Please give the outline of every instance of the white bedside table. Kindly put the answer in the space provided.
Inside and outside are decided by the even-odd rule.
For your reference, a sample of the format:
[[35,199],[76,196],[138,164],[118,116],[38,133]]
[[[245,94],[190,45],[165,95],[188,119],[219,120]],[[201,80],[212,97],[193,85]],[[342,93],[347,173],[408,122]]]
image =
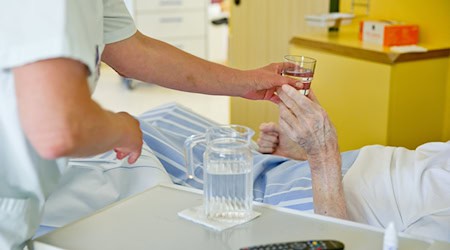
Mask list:
[[[275,207],[273,206],[256,203],[254,209],[262,214],[259,217],[247,223],[219,232],[179,217],[177,213],[185,208],[202,205],[202,194],[197,190],[174,186],[156,186],[142,193],[112,205],[90,216],[68,225],[36,239],[34,246],[36,250],[77,249],[171,249],[232,249],[237,250],[242,247],[280,242],[319,239],[332,239],[344,242],[346,250],[382,250],[383,236],[383,231],[372,227],[347,221]],[[399,250],[440,249],[450,249],[450,244],[442,242],[429,242],[411,238],[400,234],[399,241]]]

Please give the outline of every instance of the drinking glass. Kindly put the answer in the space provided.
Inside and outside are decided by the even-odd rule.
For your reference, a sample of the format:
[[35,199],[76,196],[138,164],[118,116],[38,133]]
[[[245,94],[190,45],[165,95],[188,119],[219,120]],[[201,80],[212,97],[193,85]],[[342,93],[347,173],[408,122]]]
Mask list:
[[282,74],[283,76],[287,76],[292,78],[297,79],[303,83],[303,88],[299,90],[303,95],[308,95],[316,64],[316,59],[310,57],[295,55],[284,55],[284,60]]

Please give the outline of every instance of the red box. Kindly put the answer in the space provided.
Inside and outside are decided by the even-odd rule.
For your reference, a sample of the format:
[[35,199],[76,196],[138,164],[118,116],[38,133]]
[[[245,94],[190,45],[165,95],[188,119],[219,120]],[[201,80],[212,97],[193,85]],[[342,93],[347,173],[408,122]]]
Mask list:
[[408,24],[401,24],[393,22],[387,21],[361,21],[360,26],[359,39],[364,42],[387,46],[402,45],[412,45],[418,43],[419,29],[418,25]]

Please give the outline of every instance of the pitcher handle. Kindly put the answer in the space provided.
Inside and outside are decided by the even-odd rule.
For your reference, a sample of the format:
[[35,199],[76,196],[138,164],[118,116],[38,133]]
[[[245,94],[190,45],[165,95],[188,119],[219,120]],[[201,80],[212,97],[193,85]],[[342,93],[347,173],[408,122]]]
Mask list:
[[187,179],[194,179],[194,159],[193,148],[199,143],[206,140],[204,139],[206,138],[205,134],[200,134],[196,135],[193,135],[187,138],[184,143],[185,162],[187,171]]

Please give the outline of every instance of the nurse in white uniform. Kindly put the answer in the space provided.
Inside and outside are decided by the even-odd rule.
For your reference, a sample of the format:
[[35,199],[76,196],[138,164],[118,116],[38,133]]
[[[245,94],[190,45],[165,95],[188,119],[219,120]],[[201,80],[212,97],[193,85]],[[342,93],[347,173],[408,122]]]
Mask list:
[[[45,199],[51,192],[58,182],[61,170],[64,170],[66,162],[63,157],[56,160],[46,155],[42,158],[43,150],[37,153],[35,145],[43,145],[42,138],[51,139],[50,135],[43,135],[42,127],[48,122],[50,129],[58,129],[50,125],[53,120],[45,120],[53,116],[44,116],[48,110],[31,114],[23,110],[29,105],[40,105],[42,98],[52,98],[54,93],[42,96],[42,92],[24,93],[23,89],[28,87],[30,92],[36,88],[48,89],[49,83],[42,83],[40,77],[45,74],[54,74],[51,70],[34,75],[28,74],[28,80],[23,80],[24,76],[20,70],[37,62],[47,63],[49,67],[54,67],[45,59],[61,58],[70,64],[78,64],[79,69],[85,70],[85,78],[89,74],[88,80],[90,88],[93,89],[99,70],[100,55],[105,43],[111,43],[131,36],[136,32],[136,28],[120,2],[106,1],[104,7],[102,1],[9,1],[1,4],[0,13],[0,102],[0,249],[22,249],[25,241],[32,237],[39,224]],[[72,88],[69,80],[60,82],[59,89]],[[63,134],[53,130],[56,142]],[[48,109],[48,106],[40,106],[35,109]],[[139,144],[135,143],[135,150],[140,150]],[[29,99],[30,103],[25,105],[24,98]],[[46,64],[38,70],[48,69]],[[103,19],[103,15],[112,17]],[[37,130],[33,132],[31,125]],[[32,122],[42,124],[30,124]]]
[[121,0],[52,0],[34,1],[30,0],[14,1],[0,0],[0,197],[0,249],[22,249],[26,241],[32,237],[39,224],[45,200],[56,186],[61,173],[66,167],[66,157],[81,157],[90,156],[114,149],[118,159],[127,159],[130,164],[136,162],[142,151],[142,134],[137,120],[125,113],[113,113],[102,109],[90,96],[99,74],[99,65],[102,60],[124,76],[180,90],[210,94],[232,95],[252,99],[280,101],[274,93],[277,87],[283,84],[299,85],[293,79],[285,78],[280,75],[282,64],[272,64],[260,69],[242,71],[211,63],[183,52],[167,44],[147,37],[136,31],[133,21]]

